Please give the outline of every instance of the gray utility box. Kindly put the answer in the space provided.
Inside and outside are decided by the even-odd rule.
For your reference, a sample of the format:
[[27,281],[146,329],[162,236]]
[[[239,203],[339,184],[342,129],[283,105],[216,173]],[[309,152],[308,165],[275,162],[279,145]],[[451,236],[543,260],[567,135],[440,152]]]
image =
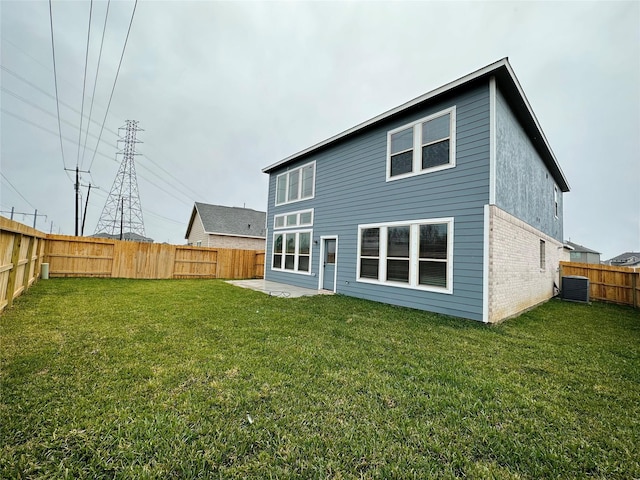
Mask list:
[[582,276],[562,276],[561,297],[562,299],[572,301],[589,303],[589,278]]

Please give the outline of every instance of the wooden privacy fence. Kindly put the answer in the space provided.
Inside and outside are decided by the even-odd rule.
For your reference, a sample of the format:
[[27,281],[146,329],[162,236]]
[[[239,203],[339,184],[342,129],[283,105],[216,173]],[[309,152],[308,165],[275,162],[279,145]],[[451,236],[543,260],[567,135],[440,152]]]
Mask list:
[[45,234],[22,224],[0,217],[0,311],[12,304],[14,299],[33,284],[39,275],[45,246]]
[[265,251],[182,246],[165,244],[145,243],[86,237],[78,237],[46,234],[0,216],[0,311],[12,304],[13,300],[32,284],[40,275],[42,263],[49,263],[49,277],[88,277],[154,279],[214,278],[233,279],[263,278]]
[[96,238],[47,235],[44,261],[49,263],[50,277],[96,277],[148,279],[197,278],[216,278],[233,279],[262,278],[264,266],[264,251],[182,246],[164,244],[135,242]]
[[590,299],[604,301],[621,304],[630,305],[636,308],[640,308],[640,270],[636,270],[626,267],[618,267],[596,264],[592,264],[569,262],[560,262],[560,273],[561,277],[574,275],[583,276],[589,278],[590,290]]

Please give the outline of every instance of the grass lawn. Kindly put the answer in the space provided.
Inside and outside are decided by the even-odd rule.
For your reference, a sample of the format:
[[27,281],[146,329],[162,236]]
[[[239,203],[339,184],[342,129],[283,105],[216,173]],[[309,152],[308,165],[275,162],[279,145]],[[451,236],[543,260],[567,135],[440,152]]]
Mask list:
[[0,316],[0,478],[506,478],[640,478],[640,313],[630,308],[595,303],[587,305],[554,301],[494,328],[474,322],[339,296],[319,296],[294,299],[276,298],[216,281],[155,281],[87,279],[56,279],[40,282]]

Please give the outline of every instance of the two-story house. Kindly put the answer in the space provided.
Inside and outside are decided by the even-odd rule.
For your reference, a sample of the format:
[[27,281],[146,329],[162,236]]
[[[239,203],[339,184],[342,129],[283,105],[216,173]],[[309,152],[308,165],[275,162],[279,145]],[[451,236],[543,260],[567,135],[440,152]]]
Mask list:
[[375,117],[263,169],[269,176],[265,279],[303,287],[329,290],[342,294],[482,321],[495,323],[551,298],[558,282],[558,265],[563,249],[563,194],[570,188],[509,62],[505,58]]

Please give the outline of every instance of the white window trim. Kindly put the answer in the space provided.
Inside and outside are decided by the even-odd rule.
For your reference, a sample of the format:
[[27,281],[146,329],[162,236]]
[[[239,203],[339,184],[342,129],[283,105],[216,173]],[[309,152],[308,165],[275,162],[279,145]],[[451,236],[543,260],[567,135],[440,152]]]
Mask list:
[[[279,230],[313,226],[314,218],[314,208],[309,209],[294,211],[281,214],[274,215],[274,220],[273,224],[275,229]],[[300,224],[300,216],[305,213],[311,213],[311,222],[307,224]],[[294,214],[297,216],[296,225],[286,225],[286,219],[287,217]],[[280,217],[284,218],[284,226],[276,226],[276,219]]]
[[[289,204],[312,199],[315,197],[316,169],[316,161],[310,162],[285,172],[276,176],[275,193],[275,205],[277,206]],[[312,191],[311,196],[307,197],[301,198],[302,188],[302,170],[310,165],[313,165],[313,174]],[[298,194],[298,198],[294,200],[288,200],[289,196],[289,174],[296,171],[299,171]],[[281,177],[286,177],[285,182],[285,201],[278,203],[278,179]]]
[[[313,241],[313,230],[309,229],[302,230],[290,230],[274,232],[272,238],[270,268],[272,271],[288,273],[308,276],[312,275]],[[283,247],[281,263],[281,268],[273,268],[273,261],[275,254],[275,236],[280,235],[285,236],[291,234],[296,234],[294,261],[294,270],[284,269],[286,250],[286,237],[283,240]],[[309,271],[298,271],[299,253],[299,246],[300,248],[299,237],[300,233],[310,233],[309,256]]]
[[559,218],[559,193],[557,185],[554,184],[554,218],[557,219]]
[[[449,217],[441,218],[413,220],[358,225],[357,263],[356,282],[374,284],[447,294],[453,294],[453,261],[454,217]],[[417,284],[419,263],[419,226],[429,224],[441,224],[445,222],[448,226],[447,237],[447,256],[446,260],[447,266],[447,288],[422,285]],[[397,226],[411,226],[409,260],[410,264],[409,277],[409,283],[390,281],[384,280],[386,276],[387,242],[386,243],[387,228]],[[363,230],[370,228],[380,228],[379,260],[378,279],[360,278],[361,240]]]
[[[456,167],[456,105],[449,108],[394,129],[387,132],[386,180],[387,182],[421,175]],[[428,121],[450,113],[449,158],[449,163],[425,169],[422,169],[422,124]],[[399,175],[391,176],[391,135],[413,127],[413,168],[411,172]]]

